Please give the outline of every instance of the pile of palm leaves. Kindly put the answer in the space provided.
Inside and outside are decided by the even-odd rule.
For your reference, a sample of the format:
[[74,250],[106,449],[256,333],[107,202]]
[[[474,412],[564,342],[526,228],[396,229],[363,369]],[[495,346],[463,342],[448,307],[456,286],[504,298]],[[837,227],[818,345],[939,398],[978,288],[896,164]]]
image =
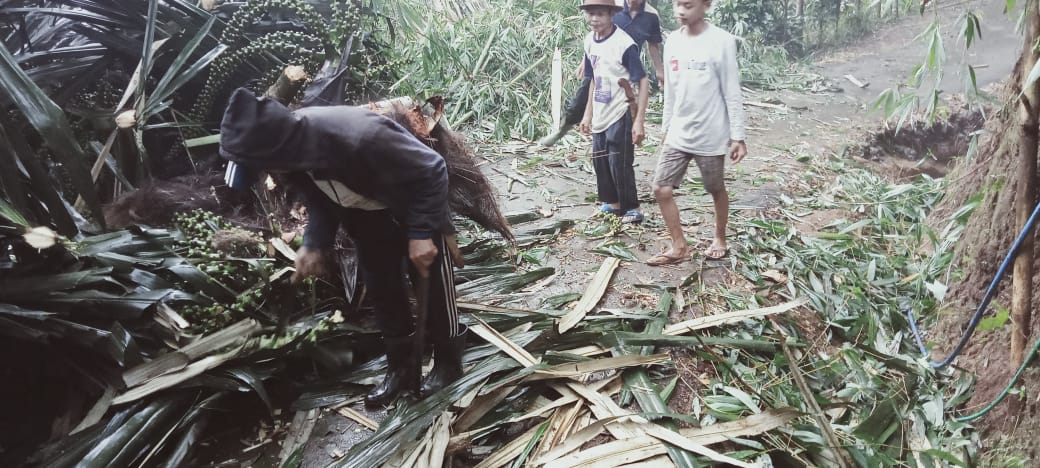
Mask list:
[[[35,399],[35,415],[25,400],[8,402],[11,410],[35,420],[27,426],[37,439],[10,434],[3,442],[5,466],[27,462],[44,466],[64,466],[83,462],[109,467],[149,463],[175,467],[191,460],[199,442],[207,437],[212,418],[236,410],[236,394],[252,392],[269,412],[301,392],[299,385],[317,382],[347,370],[370,374],[384,365],[378,361],[360,366],[350,364],[379,350],[377,330],[359,318],[357,304],[345,302],[342,290],[320,281],[296,288],[288,284],[291,249],[277,237],[267,240],[229,225],[224,220],[205,213],[182,214],[176,230],[134,228],[68,242],[45,228],[30,229],[27,221],[5,203],[3,207],[2,244],[10,257],[0,272],[0,318],[8,349],[31,349],[38,344],[49,350],[45,356],[66,371],[58,388],[77,389],[49,400]],[[503,246],[482,241],[463,247],[471,257],[482,256],[485,271],[494,272],[495,263],[513,264]],[[515,274],[480,283],[485,290],[505,295],[553,272],[551,268],[534,275]],[[258,418],[256,406],[240,409],[239,422]],[[29,368],[23,377],[33,382],[39,369]],[[49,421],[40,408],[50,408],[58,413]],[[37,445],[47,439],[55,441],[41,449]],[[18,368],[6,362],[8,375]]]

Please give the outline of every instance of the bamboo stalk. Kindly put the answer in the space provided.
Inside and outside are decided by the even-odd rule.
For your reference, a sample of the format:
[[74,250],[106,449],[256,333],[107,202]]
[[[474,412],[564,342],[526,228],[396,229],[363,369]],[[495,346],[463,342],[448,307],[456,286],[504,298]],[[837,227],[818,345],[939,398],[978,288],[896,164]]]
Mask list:
[[798,365],[798,362],[787,344],[787,334],[779,325],[774,322],[776,329],[780,331],[784,339],[780,342],[796,385],[803,397],[809,410],[819,426],[825,442],[832,453],[834,463],[841,468],[856,466],[842,446],[835,433],[828,419],[817,402],[813,393],[807,384]]
[[[1015,206],[1016,216],[1016,227],[1025,225],[1032,212],[1036,196],[1036,180],[1038,148],[1040,141],[1038,137],[1038,114],[1040,110],[1040,83],[1035,81],[1022,91],[1019,108],[1022,117],[1020,131],[1021,136],[1019,168],[1019,188],[1016,194]],[[1023,240],[1015,259],[1013,271],[1012,326],[1010,352],[1012,368],[1021,366],[1030,332],[1034,246],[1033,235],[1027,235]],[[1023,53],[1021,70],[1032,70],[1038,58],[1033,46],[1040,33],[1040,12],[1029,10],[1029,28]]]

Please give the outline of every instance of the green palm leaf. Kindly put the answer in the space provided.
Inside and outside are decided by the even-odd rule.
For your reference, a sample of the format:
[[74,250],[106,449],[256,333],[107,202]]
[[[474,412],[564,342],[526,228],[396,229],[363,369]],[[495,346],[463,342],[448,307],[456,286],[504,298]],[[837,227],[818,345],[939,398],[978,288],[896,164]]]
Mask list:
[[104,226],[104,220],[98,195],[86,163],[86,155],[77,142],[65,114],[18,66],[15,59],[5,47],[0,47],[0,85],[8,91],[11,98],[26,118],[43,138],[54,154],[66,168],[75,188],[85,201],[94,216],[100,224]]

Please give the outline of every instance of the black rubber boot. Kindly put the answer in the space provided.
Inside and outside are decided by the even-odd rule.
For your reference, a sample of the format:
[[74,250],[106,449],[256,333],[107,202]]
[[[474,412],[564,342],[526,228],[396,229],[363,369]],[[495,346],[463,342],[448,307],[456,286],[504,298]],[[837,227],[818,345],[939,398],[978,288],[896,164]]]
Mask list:
[[414,345],[414,334],[400,338],[386,338],[387,358],[388,369],[384,380],[370,391],[365,398],[365,405],[373,407],[386,406],[403,392],[416,392],[419,379],[418,361],[413,351]]
[[459,335],[442,341],[434,341],[434,367],[423,381],[421,388],[421,395],[425,397],[437,392],[455,381],[462,376],[462,355],[464,351],[468,329],[463,325],[459,325],[462,327]]

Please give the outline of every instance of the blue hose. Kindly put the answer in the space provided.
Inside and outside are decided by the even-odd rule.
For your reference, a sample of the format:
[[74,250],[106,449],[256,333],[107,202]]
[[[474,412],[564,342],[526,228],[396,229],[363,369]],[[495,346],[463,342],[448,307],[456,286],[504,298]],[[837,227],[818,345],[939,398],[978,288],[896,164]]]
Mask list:
[[[998,270],[986,292],[960,340],[953,352],[940,362],[929,361],[932,368],[941,368],[950,364],[963,350],[981,319],[996,291],[997,287],[1004,276],[1008,267],[1027,236],[1031,234],[1032,229],[1040,213],[1040,203],[1038,203]],[[926,356],[930,353],[924,345],[912,313],[912,308],[908,307],[906,313],[916,342],[922,354]]]

